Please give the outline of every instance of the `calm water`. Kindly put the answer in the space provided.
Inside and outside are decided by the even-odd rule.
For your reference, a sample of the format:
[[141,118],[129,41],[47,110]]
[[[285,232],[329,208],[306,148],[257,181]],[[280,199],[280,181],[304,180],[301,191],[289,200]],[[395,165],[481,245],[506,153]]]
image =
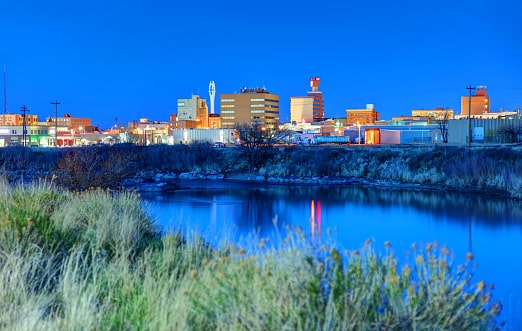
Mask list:
[[[493,299],[502,303],[504,308],[502,316],[515,329],[522,329],[522,202],[496,198],[456,193],[432,193],[375,188],[349,187],[294,187],[259,185],[252,186],[242,183],[202,182],[181,182],[182,188],[174,193],[166,195],[143,195],[159,225],[166,229],[195,229],[213,243],[226,236],[238,242],[255,231],[264,237],[274,235],[274,218],[280,228],[287,224],[300,225],[313,240],[329,240],[333,237],[340,246],[346,249],[360,249],[366,239],[372,239],[377,252],[383,250],[385,241],[391,242],[397,256],[403,256],[402,252],[410,249],[413,242],[421,245],[436,241],[441,245],[446,245],[455,255],[455,263],[463,263],[467,252],[471,251],[478,266],[474,277],[475,281],[484,280],[488,283],[494,283]],[[332,229],[330,237],[326,235],[328,229]]]

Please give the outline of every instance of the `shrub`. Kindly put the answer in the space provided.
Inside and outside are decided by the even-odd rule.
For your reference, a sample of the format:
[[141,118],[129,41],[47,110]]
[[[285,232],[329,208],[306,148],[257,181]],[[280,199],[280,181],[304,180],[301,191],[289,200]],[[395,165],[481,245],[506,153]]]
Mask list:
[[500,305],[489,303],[490,295],[485,282],[471,283],[472,268],[471,260],[465,265],[453,266],[449,251],[444,247],[438,250],[435,244],[428,244],[425,251],[413,250],[413,263],[400,265],[390,248],[382,257],[378,257],[368,242],[363,249],[341,254],[337,249],[321,246],[317,252],[290,233],[289,244],[277,249],[269,249],[258,255],[250,255],[242,250],[235,250],[232,256],[218,259],[197,274],[195,285],[190,295],[194,311],[190,316],[193,329],[204,330],[244,329],[282,330],[286,329],[309,330],[371,330],[375,329],[394,330],[487,330],[496,328],[494,319],[500,311]]
[[116,188],[120,187],[123,180],[135,174],[137,171],[136,165],[137,155],[130,150],[124,151],[108,147],[87,147],[70,149],[66,150],[65,154],[62,158],[57,160],[57,164],[54,173],[58,184],[69,189],[83,191],[90,188]]

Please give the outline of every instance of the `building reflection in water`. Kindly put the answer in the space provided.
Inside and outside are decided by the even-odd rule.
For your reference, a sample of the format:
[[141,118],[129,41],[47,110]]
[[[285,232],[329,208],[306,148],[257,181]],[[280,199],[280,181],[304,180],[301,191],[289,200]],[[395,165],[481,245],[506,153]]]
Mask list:
[[321,234],[321,204],[318,200],[316,204],[315,202],[316,201],[312,199],[310,203],[310,214],[311,234],[312,238],[314,238],[316,234],[316,228],[318,238]]

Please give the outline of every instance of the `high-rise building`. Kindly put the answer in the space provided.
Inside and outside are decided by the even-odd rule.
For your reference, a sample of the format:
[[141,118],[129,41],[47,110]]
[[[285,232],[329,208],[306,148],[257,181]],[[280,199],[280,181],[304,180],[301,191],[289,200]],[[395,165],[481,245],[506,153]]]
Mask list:
[[311,96],[304,96],[300,97],[290,97],[290,118],[292,123],[312,123],[314,120],[313,114],[314,106],[314,98]]
[[478,86],[475,91],[474,95],[471,96],[471,108],[470,105],[470,96],[461,96],[461,115],[468,115],[468,109],[470,109],[469,115],[481,115],[490,112],[490,100],[487,94],[486,86]]
[[314,101],[313,106],[313,122],[319,122],[323,120],[325,115],[324,112],[324,101],[322,93],[319,89],[320,83],[320,77],[311,77],[310,80],[310,86],[313,90],[308,92],[308,96],[313,97]]
[[240,93],[228,94],[220,94],[220,101],[221,126],[224,128],[233,128],[238,124],[245,124],[263,126],[271,129],[276,128],[279,124],[279,96],[268,92],[265,88],[241,88]]
[[178,99],[178,115],[177,113],[178,128],[208,128],[208,109],[207,104],[205,99],[201,99],[198,95],[193,95],[191,99]]

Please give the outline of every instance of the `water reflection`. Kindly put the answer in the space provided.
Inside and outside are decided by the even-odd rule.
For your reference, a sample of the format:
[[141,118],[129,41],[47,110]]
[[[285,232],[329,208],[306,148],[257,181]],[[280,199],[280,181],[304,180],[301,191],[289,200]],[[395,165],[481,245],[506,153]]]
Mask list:
[[165,228],[178,228],[182,225],[206,231],[207,240],[220,240],[224,232],[228,231],[244,235],[254,231],[264,236],[274,229],[274,222],[281,229],[285,224],[301,226],[313,241],[322,242],[327,239],[327,229],[338,228],[333,234],[342,247],[349,249],[359,248],[368,237],[381,245],[386,241],[390,241],[398,255],[409,248],[413,242],[420,244],[436,241],[447,246],[462,262],[466,254],[472,251],[479,266],[474,277],[495,283],[495,297],[502,302],[511,321],[521,325],[522,313],[522,278],[518,277],[522,264],[522,202],[479,195],[450,192],[438,192],[408,191],[377,187],[301,186],[297,187],[258,185],[249,185],[245,183],[200,182],[181,183],[181,189],[169,195],[143,195],[144,199],[152,203],[152,210],[159,224]]
[[[468,226],[471,234],[471,222],[490,227],[522,225],[522,210],[520,201],[495,198],[473,194],[430,192],[367,187],[333,187],[315,186],[311,187],[301,186],[297,187],[236,184],[216,183],[208,187],[190,182],[181,184],[183,188],[172,194],[162,196],[143,194],[145,200],[170,203],[177,200],[183,200],[183,204],[197,208],[211,204],[210,218],[213,222],[222,217],[233,218],[240,229],[256,229],[272,225],[274,218],[281,219],[281,214],[300,213],[304,201],[310,201],[310,213],[304,219],[314,219],[314,227],[321,222],[321,201],[327,201],[329,208],[341,207],[349,204],[364,208],[387,210],[405,206],[420,213],[434,215],[434,222],[445,220],[462,223]],[[227,213],[223,213],[221,206],[227,206]]]
[[317,203],[313,200],[311,200],[310,205],[310,221],[311,235],[312,239],[320,238],[321,234],[321,206],[320,201],[317,201]]

